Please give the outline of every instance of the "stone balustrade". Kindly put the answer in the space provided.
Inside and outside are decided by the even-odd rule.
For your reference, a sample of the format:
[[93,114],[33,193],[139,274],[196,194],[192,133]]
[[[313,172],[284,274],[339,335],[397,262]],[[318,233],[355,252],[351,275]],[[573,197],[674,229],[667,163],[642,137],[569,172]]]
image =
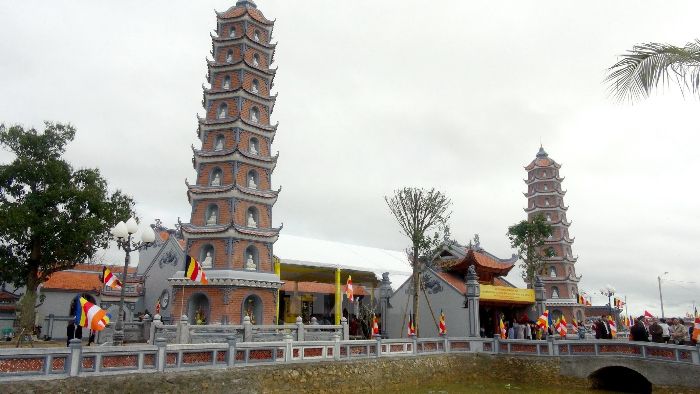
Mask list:
[[71,376],[90,376],[119,373],[146,373],[203,368],[221,368],[306,361],[307,362],[387,357],[412,357],[431,354],[480,353],[499,355],[520,355],[546,357],[586,358],[611,356],[689,365],[700,369],[700,345],[695,347],[652,343],[598,340],[505,340],[498,338],[447,338],[343,340],[337,332],[331,340],[298,340],[298,331],[296,339],[291,333],[285,334],[282,340],[261,342],[251,341],[239,341],[236,336],[229,335],[223,343],[169,344],[167,338],[157,338],[154,345],[147,345],[83,347],[79,340],[72,340],[68,348],[0,349],[0,379],[8,380],[60,378]]

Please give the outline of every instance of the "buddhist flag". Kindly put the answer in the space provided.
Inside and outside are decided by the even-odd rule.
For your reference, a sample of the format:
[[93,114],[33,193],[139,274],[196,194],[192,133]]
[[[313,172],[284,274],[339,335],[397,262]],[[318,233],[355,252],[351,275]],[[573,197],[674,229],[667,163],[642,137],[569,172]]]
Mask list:
[[543,314],[538,319],[536,323],[536,325],[543,329],[543,330],[547,330],[549,326],[549,315],[548,310],[545,310]]
[[416,335],[416,332],[414,323],[412,315],[412,314],[413,313],[409,314],[408,330],[408,334],[409,336],[413,335]]
[[507,335],[507,333],[503,319],[503,316],[501,316],[499,322],[500,334],[502,339],[506,339]]
[[555,325],[555,328],[559,334],[561,338],[565,339],[567,334],[567,324],[564,316],[562,315],[561,317],[557,319],[557,321]]
[[575,318],[574,320],[573,318],[572,323],[572,329],[574,333],[578,333],[578,324]]
[[699,316],[695,318],[694,327],[692,334],[692,340],[697,343],[700,342],[700,316]]
[[373,315],[373,321],[372,334],[375,335],[380,335],[378,324],[378,320],[376,316],[377,315]]
[[113,289],[114,289],[118,290],[122,288],[122,284],[116,277],[107,267],[103,267],[102,278],[103,283]]
[[348,276],[347,282],[346,285],[346,293],[347,299],[351,302],[355,301],[354,300],[354,294],[353,289],[351,276]]
[[608,316],[608,322],[610,327],[611,333],[612,338],[616,338],[617,334],[617,330],[615,320],[612,316]]
[[446,325],[445,316],[442,310],[441,311],[439,324],[438,326],[440,335],[446,335],[447,331]]
[[106,327],[110,320],[110,315],[104,310],[82,297],[76,297],[76,307],[75,324],[83,327],[87,327],[95,331],[101,331]]
[[190,256],[188,254],[185,259],[186,263],[185,272],[185,277],[191,280],[196,282],[200,282],[205,285],[209,283],[204,272],[201,267],[200,263]]

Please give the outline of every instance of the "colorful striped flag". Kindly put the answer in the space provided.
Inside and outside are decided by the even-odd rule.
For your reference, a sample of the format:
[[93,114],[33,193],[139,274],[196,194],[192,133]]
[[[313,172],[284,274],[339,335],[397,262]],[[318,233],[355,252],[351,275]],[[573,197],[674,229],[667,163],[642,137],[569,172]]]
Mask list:
[[187,254],[185,261],[186,261],[185,273],[185,277],[191,280],[196,282],[200,282],[205,285],[209,283],[204,272],[201,267],[200,263],[193,258]]
[[348,276],[347,282],[346,285],[346,291],[347,299],[351,302],[355,301],[354,300],[354,294],[353,289],[351,276]]
[[96,305],[88,301],[84,297],[76,296],[76,307],[75,324],[83,327],[87,327],[95,331],[100,331],[104,329],[109,322],[111,317],[107,312]]
[[545,310],[543,314],[538,319],[536,323],[536,325],[546,331],[549,327],[549,314],[548,310]]
[[114,274],[105,266],[104,268],[103,266],[102,278],[102,282],[106,285],[113,289],[114,289],[118,290],[122,288],[122,282],[118,280]]
[[502,339],[506,339],[507,337],[507,333],[503,319],[503,318],[502,314],[499,321],[500,334]]
[[562,339],[565,339],[568,331],[567,330],[567,323],[563,314],[562,316],[557,319],[557,323],[555,324],[555,328],[559,334]]
[[608,321],[610,328],[612,338],[616,338],[617,334],[617,330],[615,320],[612,316],[608,316]]
[[447,332],[445,317],[444,312],[441,310],[439,325],[439,334],[441,335],[445,335]]
[[378,324],[378,320],[376,316],[377,315],[373,315],[373,321],[372,334],[375,335],[380,335]]
[[700,316],[699,316],[695,318],[694,327],[692,334],[692,340],[697,343],[700,342]]
[[416,335],[416,332],[414,323],[412,315],[412,314],[413,313],[409,314],[408,330],[408,334],[409,336],[413,335]]
[[579,329],[578,324],[575,318],[574,320],[573,318],[572,323],[572,330],[574,333],[578,333]]

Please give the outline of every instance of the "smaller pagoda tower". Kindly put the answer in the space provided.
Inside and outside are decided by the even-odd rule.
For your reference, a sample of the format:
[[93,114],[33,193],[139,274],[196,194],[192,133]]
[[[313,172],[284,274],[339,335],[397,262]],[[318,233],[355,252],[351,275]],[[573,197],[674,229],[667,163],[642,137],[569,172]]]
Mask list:
[[529,221],[541,214],[553,228],[553,233],[545,242],[545,247],[554,250],[554,256],[547,259],[544,270],[539,274],[545,286],[547,299],[546,304],[551,316],[555,319],[563,314],[569,322],[572,318],[582,321],[585,317],[584,306],[578,303],[577,296],[579,292],[578,286],[581,276],[576,274],[575,267],[578,258],[572,255],[572,246],[574,239],[569,237],[569,228],[571,224],[567,219],[566,213],[568,209],[564,204],[564,197],[566,193],[561,186],[564,178],[559,175],[561,165],[550,158],[544,148],[540,147],[535,159],[524,168],[529,175],[525,181],[529,190],[524,194],[528,200],[528,205],[525,209]]

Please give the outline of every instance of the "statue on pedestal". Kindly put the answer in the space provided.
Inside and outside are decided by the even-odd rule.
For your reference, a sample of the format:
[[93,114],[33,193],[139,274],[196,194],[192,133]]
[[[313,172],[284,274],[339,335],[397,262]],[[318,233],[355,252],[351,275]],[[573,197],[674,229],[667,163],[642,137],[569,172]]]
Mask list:
[[211,255],[211,251],[207,251],[206,256],[203,262],[202,263],[202,267],[205,268],[211,268],[213,265],[212,257]]
[[249,179],[248,187],[252,189],[257,189],[257,185],[255,181],[255,179],[253,175],[251,175]]
[[248,253],[248,255],[245,268],[248,270],[256,270],[257,268],[257,267],[254,261],[253,255],[252,253]]
[[211,186],[220,186],[221,184],[221,180],[219,172],[216,172],[213,179],[212,178]]
[[206,222],[207,225],[216,225],[217,223],[217,215],[216,210],[212,210]]
[[257,223],[252,212],[249,212],[248,218],[247,221],[247,226],[250,227],[256,228],[257,227]]

